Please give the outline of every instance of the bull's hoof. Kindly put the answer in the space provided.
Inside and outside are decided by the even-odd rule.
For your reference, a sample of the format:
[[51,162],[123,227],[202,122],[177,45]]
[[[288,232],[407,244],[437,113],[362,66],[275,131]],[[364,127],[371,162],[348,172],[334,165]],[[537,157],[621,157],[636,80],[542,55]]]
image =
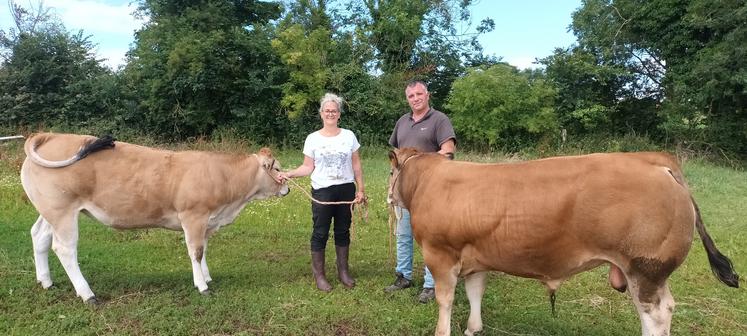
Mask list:
[[208,289],[198,292],[202,295],[207,297],[212,296],[212,292]]
[[99,301],[95,296],[93,296],[85,300],[85,304],[92,307],[99,307],[101,303]]

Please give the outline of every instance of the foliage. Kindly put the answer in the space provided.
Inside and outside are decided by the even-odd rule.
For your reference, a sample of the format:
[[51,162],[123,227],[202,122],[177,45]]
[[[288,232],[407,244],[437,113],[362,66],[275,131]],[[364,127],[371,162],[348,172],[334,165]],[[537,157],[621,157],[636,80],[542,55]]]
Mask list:
[[657,127],[662,121],[656,113],[658,102],[655,98],[648,96],[636,96],[636,93],[629,91],[629,83],[637,78],[625,66],[606,61],[589,51],[579,47],[573,47],[565,49],[557,48],[552,55],[542,60],[541,63],[546,65],[546,74],[558,91],[555,103],[561,126],[574,136],[599,135],[618,136],[628,132],[647,133],[653,135],[658,135]]
[[296,2],[278,27],[277,37],[272,40],[272,46],[289,72],[289,80],[283,84],[283,97],[280,104],[288,110],[289,119],[296,119],[303,113],[313,111],[315,107],[315,102],[324,94],[330,80],[332,70],[337,60],[333,54],[336,48],[337,41],[333,41],[332,37],[330,20],[325,11],[327,1],[321,0],[315,4],[308,0]]
[[269,43],[271,32],[267,24],[280,13],[276,4],[253,1],[228,2],[224,1],[171,1],[149,0],[140,3],[139,14],[149,17],[150,21],[136,35],[136,46],[128,55],[128,63],[124,71],[125,80],[138,104],[135,110],[124,118],[142,127],[149,133],[178,138],[210,133],[221,125],[231,124],[257,137],[281,136],[284,116],[279,114],[279,110],[272,99],[279,96],[275,87],[283,77]]
[[61,123],[72,124],[87,123],[97,119],[102,119],[108,116],[108,106],[111,102],[107,90],[112,80],[112,76],[93,55],[94,46],[82,32],[75,34],[68,33],[56,19],[48,15],[46,9],[41,6],[35,11],[29,11],[11,2],[16,28],[0,34],[0,49],[7,50],[0,69],[0,125],[28,127],[40,124],[50,124]]
[[506,64],[498,64],[485,68],[477,68],[470,70],[466,76],[455,81],[446,106],[452,113],[452,122],[457,133],[467,142],[478,145],[486,145],[492,148],[510,148],[518,145],[527,145],[543,137],[551,136],[558,131],[558,123],[553,104],[556,92],[554,88],[542,78],[532,78],[526,73],[519,72],[516,68]]
[[[653,134],[656,126],[678,142],[696,142],[738,153],[747,153],[747,115],[745,111],[747,88],[747,29],[743,23],[747,13],[747,3],[736,1],[698,0],[694,1],[588,0],[574,14],[573,29],[578,39],[578,48],[595,56],[595,65],[601,67],[613,66],[628,73],[626,80],[615,85],[615,99],[629,102],[630,106],[644,110],[634,115],[635,122],[625,122],[639,132],[643,129]],[[620,129],[620,124],[612,126]]]
[[[482,19],[476,28],[474,34],[456,30],[457,25],[471,26],[471,18],[469,8],[472,4],[471,0],[464,1],[422,0],[413,1],[393,0],[360,0],[348,2],[347,10],[352,14],[345,21],[354,27],[357,36],[362,42],[375,47],[375,53],[373,71],[379,71],[392,77],[401,77],[407,79],[401,85],[411,79],[420,79],[428,83],[434,107],[444,103],[453,81],[466,73],[466,65],[475,65],[492,59],[482,56],[482,48],[477,39],[478,35],[491,31],[494,27],[493,21],[489,18]],[[395,90],[400,91],[399,85]]]
[[[453,83],[481,89],[479,83],[470,83],[467,77],[501,64],[501,58],[484,55],[476,37],[495,28],[492,19],[484,18],[472,29],[471,0],[307,0],[272,2],[253,0],[139,0],[137,15],[148,20],[137,33],[125,67],[113,73],[92,55],[94,46],[83,32],[71,33],[41,5],[32,11],[10,2],[16,27],[0,34],[0,127],[23,129],[50,129],[99,134],[107,131],[128,136],[156,136],[166,140],[220,136],[224,132],[298,148],[307,134],[319,127],[317,99],[325,92],[335,92],[347,100],[340,126],[352,129],[365,143],[385,144],[396,119],[408,110],[402,91],[407,80],[422,79],[429,85],[432,106],[454,116],[462,113],[461,103],[451,103],[448,96],[470,95]],[[545,149],[559,138],[615,139],[632,133],[664,146],[673,144],[710,149],[725,156],[747,158],[747,24],[747,4],[739,1],[693,0],[585,0],[573,16],[572,29],[578,44],[560,49],[541,61],[545,68],[504,76],[511,82],[520,80],[530,87],[545,87],[531,94],[553,99],[551,104],[531,100],[496,114],[473,113],[457,122],[466,139],[459,147]],[[503,106],[518,96],[463,103]],[[546,109],[512,114],[535,104]]]
[[[297,134],[305,135],[317,126],[317,101],[324,91],[336,92],[348,100],[349,113],[343,115],[341,126],[353,129],[361,138],[374,143],[386,143],[391,125],[405,110],[403,93],[405,83],[412,78],[423,79],[430,83],[434,104],[442,104],[455,79],[464,74],[464,58],[479,47],[474,34],[469,40],[459,38],[451,26],[458,19],[467,21],[470,2],[444,1],[355,1],[346,3],[345,11],[329,10],[330,6],[326,0],[292,2],[279,26],[273,46],[289,72],[289,80],[283,84],[282,106],[288,109],[290,129],[287,139],[298,143]],[[487,22],[481,32],[490,30]]]

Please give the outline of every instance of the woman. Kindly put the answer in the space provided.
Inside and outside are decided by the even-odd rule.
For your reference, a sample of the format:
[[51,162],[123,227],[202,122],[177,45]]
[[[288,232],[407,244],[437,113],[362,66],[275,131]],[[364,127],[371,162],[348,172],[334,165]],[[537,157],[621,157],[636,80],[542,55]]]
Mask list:
[[[349,130],[338,127],[342,106],[342,99],[334,94],[328,93],[321,99],[319,112],[323,125],[321,129],[308,135],[303,148],[304,161],[298,168],[279,174],[281,181],[292,178],[311,175],[312,195],[315,199],[323,202],[354,201],[359,202],[365,199],[363,179],[359,151],[360,145],[355,135]],[[325,250],[333,217],[334,219],[334,236],[337,260],[338,279],[347,288],[355,287],[355,282],[348,271],[348,260],[350,240],[351,211],[349,204],[333,205],[323,205],[312,201],[312,214],[313,228],[311,239],[312,270],[318,290],[329,292],[332,288],[325,276]]]

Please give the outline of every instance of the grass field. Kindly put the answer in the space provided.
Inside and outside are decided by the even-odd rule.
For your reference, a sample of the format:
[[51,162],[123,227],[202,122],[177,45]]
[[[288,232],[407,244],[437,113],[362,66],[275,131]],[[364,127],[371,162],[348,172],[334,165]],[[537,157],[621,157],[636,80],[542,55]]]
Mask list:
[[[102,304],[97,308],[86,306],[78,297],[55,256],[51,252],[50,265],[55,286],[45,291],[35,281],[30,229],[38,215],[25,197],[17,174],[23,158],[20,142],[0,144],[0,335],[423,335],[432,334],[437,318],[437,304],[417,304],[418,287],[391,294],[382,292],[393,280],[393,264],[389,249],[385,194],[388,163],[384,149],[364,149],[362,153],[370,202],[368,222],[356,221],[351,252],[351,269],[358,287],[346,291],[332,276],[333,292],[325,294],[315,290],[309,264],[310,204],[303,194],[295,189],[288,197],[250,203],[233,225],[223,228],[211,239],[208,260],[212,277],[212,296],[201,296],[192,285],[192,277],[182,233],[163,230],[115,231],[81,215],[79,260],[83,273]],[[484,335],[639,335],[641,326],[630,297],[615,291],[606,282],[606,266],[578,275],[566,282],[558,292],[557,317],[552,317],[545,289],[537,281],[496,274],[490,276],[483,304]],[[740,289],[730,289],[713,278],[700,240],[696,240],[686,261],[669,280],[677,304],[673,319],[672,335],[747,335],[747,296],[742,279]],[[731,258],[741,276],[747,276],[747,173],[690,159],[684,168],[710,234],[722,252]],[[452,326],[455,335],[465,329],[469,308],[461,283],[456,295]],[[293,167],[303,160],[299,151],[277,153],[285,168]],[[497,160],[489,155],[461,155],[459,159],[478,161]],[[334,250],[329,241],[327,274],[334,274]],[[416,259],[417,285],[422,283],[422,259]],[[198,148],[222,149],[221,145],[204,144]],[[308,178],[295,180],[308,187]]]

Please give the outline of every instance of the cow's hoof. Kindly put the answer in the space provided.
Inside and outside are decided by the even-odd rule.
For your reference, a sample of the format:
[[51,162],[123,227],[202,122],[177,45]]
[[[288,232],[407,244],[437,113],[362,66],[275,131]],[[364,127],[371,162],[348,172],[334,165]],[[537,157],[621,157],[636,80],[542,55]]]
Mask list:
[[212,292],[208,289],[205,290],[201,291],[200,290],[200,294],[207,297],[212,296]]
[[470,336],[479,335],[482,330],[483,329],[473,330],[467,329],[464,331],[464,335],[466,336]]
[[50,281],[37,281],[38,285],[39,283],[43,289],[49,289],[53,287],[53,283]]
[[94,296],[93,296],[85,300],[86,305],[93,307],[97,307],[100,306],[100,303],[98,299]]

